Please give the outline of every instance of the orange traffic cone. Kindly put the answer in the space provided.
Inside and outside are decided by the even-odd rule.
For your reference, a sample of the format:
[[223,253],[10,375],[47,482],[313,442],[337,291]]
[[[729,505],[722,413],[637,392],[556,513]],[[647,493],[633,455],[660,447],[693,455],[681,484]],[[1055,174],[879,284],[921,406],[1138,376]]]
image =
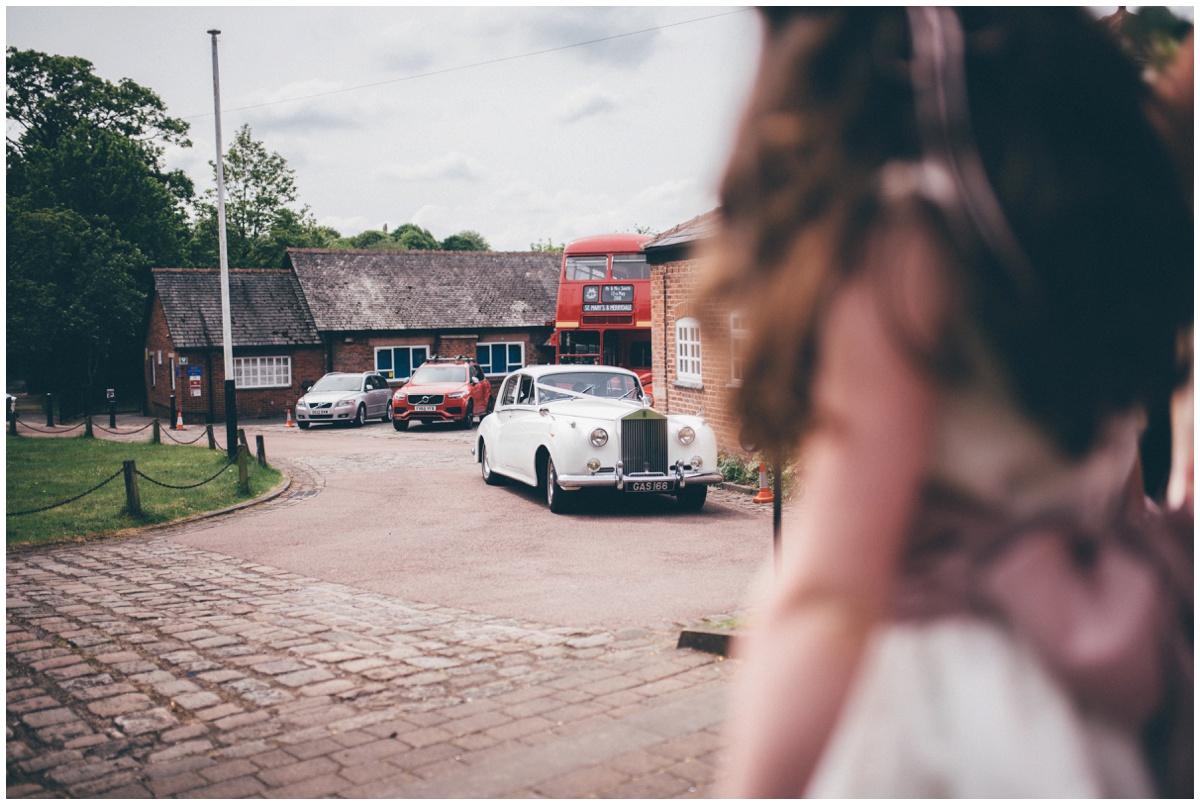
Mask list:
[[290,408],[285,410],[287,410],[286,427],[295,427],[292,417],[291,413]]
[[175,427],[175,430],[185,430],[183,422],[182,412],[180,410],[177,414],[177,419]]
[[767,476],[764,463],[760,461],[759,478],[759,493],[753,498],[753,502],[760,503],[774,502],[774,496],[767,482]]

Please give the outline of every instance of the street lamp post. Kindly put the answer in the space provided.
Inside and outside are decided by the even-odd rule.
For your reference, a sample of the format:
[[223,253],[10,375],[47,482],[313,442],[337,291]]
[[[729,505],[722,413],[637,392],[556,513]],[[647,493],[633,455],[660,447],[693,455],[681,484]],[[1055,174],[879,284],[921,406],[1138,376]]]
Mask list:
[[217,199],[221,298],[222,308],[222,332],[224,351],[224,381],[227,454],[231,462],[237,457],[237,418],[230,305],[228,256],[227,251],[225,201],[222,143],[217,36],[221,31],[214,29],[207,32],[211,36],[215,117]]

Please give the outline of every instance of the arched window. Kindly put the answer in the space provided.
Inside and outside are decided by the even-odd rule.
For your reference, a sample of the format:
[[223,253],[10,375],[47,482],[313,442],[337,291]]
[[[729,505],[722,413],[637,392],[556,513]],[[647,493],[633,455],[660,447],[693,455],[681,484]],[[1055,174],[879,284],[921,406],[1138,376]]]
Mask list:
[[697,319],[689,317],[677,320],[675,327],[676,343],[676,366],[677,382],[698,385],[702,384],[701,365],[701,348],[700,325]]

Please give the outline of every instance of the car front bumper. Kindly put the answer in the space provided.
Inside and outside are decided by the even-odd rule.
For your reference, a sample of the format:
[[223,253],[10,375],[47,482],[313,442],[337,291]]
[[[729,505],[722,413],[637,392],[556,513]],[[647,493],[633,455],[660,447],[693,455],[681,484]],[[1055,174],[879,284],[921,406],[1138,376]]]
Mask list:
[[455,400],[438,406],[428,406],[434,410],[419,410],[413,405],[393,405],[393,415],[395,420],[406,421],[418,420],[429,421],[460,421],[465,415],[466,400],[459,401]]
[[297,408],[296,413],[296,417],[297,421],[304,421],[316,424],[325,422],[344,421],[348,421],[352,419],[356,412],[356,408],[350,407],[349,408],[332,410],[328,409],[315,411]]
[[613,471],[600,471],[583,475],[567,475],[559,474],[557,478],[559,486],[568,490],[587,488],[615,488],[621,491],[673,492],[691,485],[710,485],[721,483],[724,479],[720,472],[693,471],[685,469],[681,460],[668,473],[624,473],[620,461]]

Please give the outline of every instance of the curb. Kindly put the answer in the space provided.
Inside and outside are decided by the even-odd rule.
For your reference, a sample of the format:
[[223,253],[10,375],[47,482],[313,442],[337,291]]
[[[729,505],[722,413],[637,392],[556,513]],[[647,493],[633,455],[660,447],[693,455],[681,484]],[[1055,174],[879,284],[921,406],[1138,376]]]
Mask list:
[[700,651],[724,657],[730,657],[734,645],[735,631],[723,629],[685,629],[681,632],[676,649],[686,648]]
[[293,482],[292,476],[282,466],[274,465],[283,475],[281,482],[273,489],[257,498],[239,503],[222,509],[200,513],[168,522],[98,534],[79,537],[72,537],[6,546],[7,552],[22,551],[31,551],[71,544],[81,544],[95,541],[126,538],[229,514],[274,500],[289,490]]

